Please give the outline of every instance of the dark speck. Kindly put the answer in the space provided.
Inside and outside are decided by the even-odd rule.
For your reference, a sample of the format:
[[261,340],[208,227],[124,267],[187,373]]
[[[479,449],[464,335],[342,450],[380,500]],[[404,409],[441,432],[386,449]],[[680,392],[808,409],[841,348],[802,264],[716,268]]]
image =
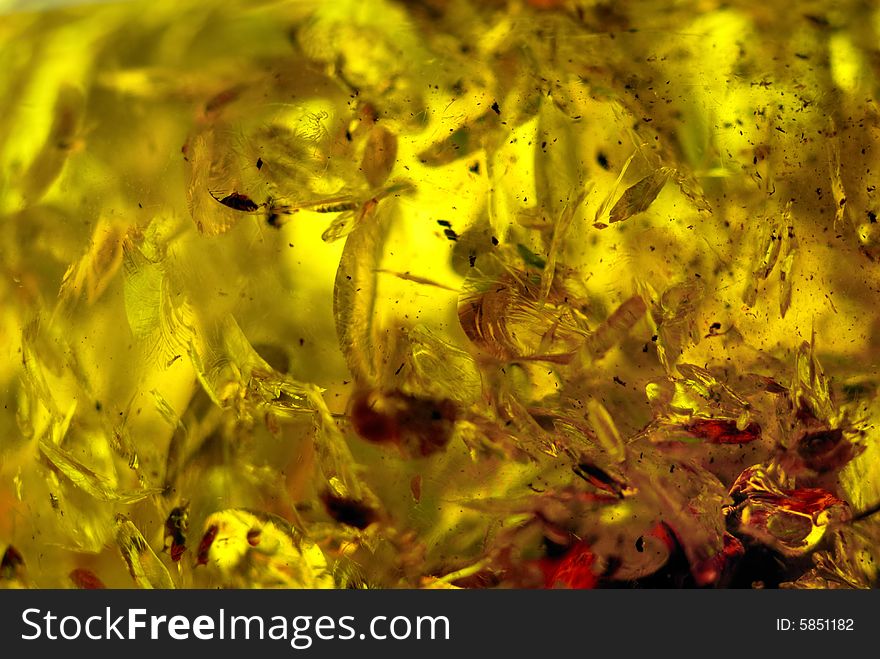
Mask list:
[[448,239],[452,241],[457,241],[458,237],[457,233],[452,229],[450,228],[446,228],[448,229],[444,229],[444,234],[447,238]]
[[219,200],[220,203],[235,210],[250,212],[257,210],[258,206],[255,202],[245,195],[235,192]]
[[362,502],[352,499],[336,496],[326,491],[321,498],[328,515],[338,522],[359,529],[364,529],[376,521],[378,516],[375,510]]
[[826,17],[818,15],[804,14],[804,18],[814,25],[820,27],[829,27],[830,23]]
[[259,171],[262,168],[263,164],[263,162],[261,158],[258,158],[256,162],[256,166]]
[[471,172],[475,174],[479,174],[480,170],[480,165],[478,161],[472,165],[468,168],[470,172]]
[[500,243],[499,242],[498,239],[494,236],[492,236],[491,239],[493,245],[496,246]]
[[9,545],[2,557],[2,561],[0,561],[0,578],[11,579],[24,564],[24,560],[22,556],[14,546]]
[[600,151],[597,155],[597,162],[601,168],[605,170],[609,170],[610,166],[607,157],[604,153]]
[[869,220],[871,224],[877,223],[877,214],[873,211],[868,211],[867,214]]
[[449,221],[440,219],[442,220],[437,220],[437,224],[440,226],[444,227],[451,228],[452,225]]
[[500,108],[497,102],[497,101],[492,104],[491,108],[496,114],[500,115]]

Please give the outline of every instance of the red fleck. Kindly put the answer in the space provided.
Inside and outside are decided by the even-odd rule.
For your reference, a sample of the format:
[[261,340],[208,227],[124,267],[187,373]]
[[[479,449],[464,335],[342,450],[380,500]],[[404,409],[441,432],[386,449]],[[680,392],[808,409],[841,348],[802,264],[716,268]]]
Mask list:
[[212,525],[207,529],[200,542],[197,554],[197,565],[206,565],[208,562],[208,555],[212,544],[218,534],[219,528],[217,525]]
[[398,438],[398,430],[393,416],[377,409],[375,399],[367,392],[361,392],[353,396],[350,417],[353,426],[358,435],[369,442],[396,442]]
[[414,500],[418,503],[421,498],[421,494],[422,480],[421,475],[417,475],[413,476],[410,482],[410,489]]
[[677,540],[674,534],[666,524],[662,522],[658,522],[648,534],[661,540],[669,551],[673,551],[677,545]]
[[260,543],[261,539],[261,529],[255,528],[251,528],[248,532],[246,537],[247,541],[250,546],[256,546]]
[[83,568],[76,568],[70,572],[69,577],[77,589],[89,590],[106,589],[105,584],[90,570]]
[[186,546],[184,544],[180,544],[175,541],[172,544],[170,550],[170,556],[173,562],[178,562],[181,558],[183,554],[186,550]]
[[444,449],[450,440],[458,412],[457,406],[450,400],[413,396],[397,389],[385,391],[362,391],[351,397],[350,418],[354,429],[360,437],[370,442],[395,444],[408,456],[429,456]]
[[743,431],[738,429],[735,422],[730,420],[706,419],[698,419],[684,428],[692,435],[713,444],[745,444],[760,439],[761,428],[756,422],[749,423]]
[[595,588],[598,582],[598,577],[592,570],[596,557],[586,542],[579,542],[569,549],[565,556],[558,560],[551,560],[545,559],[540,563],[545,575],[545,588],[582,589],[590,589]]
[[701,586],[709,585],[718,581],[731,561],[743,555],[745,551],[743,544],[732,534],[725,532],[723,539],[723,546],[722,550],[710,558],[694,566],[692,571],[697,584]]
[[730,495],[736,503],[747,501],[765,503],[792,513],[812,516],[836,505],[846,506],[846,503],[827,490],[819,488],[782,489],[770,479],[765,469],[760,465],[755,465],[744,470],[736,480],[730,490]]
[[786,490],[785,495],[776,502],[780,507],[792,512],[799,513],[812,516],[836,505],[846,505],[845,502],[835,496],[828,491],[820,488],[803,488],[792,490]]
[[171,538],[170,555],[171,559],[175,562],[179,561],[186,549],[186,534],[188,527],[188,502],[173,509],[166,520],[165,527],[166,542],[169,537]]

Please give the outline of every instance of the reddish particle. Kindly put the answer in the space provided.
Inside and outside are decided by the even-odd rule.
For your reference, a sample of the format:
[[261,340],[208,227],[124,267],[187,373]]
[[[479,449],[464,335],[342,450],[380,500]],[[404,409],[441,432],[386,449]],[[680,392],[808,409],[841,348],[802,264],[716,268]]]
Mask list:
[[745,554],[745,549],[741,541],[726,531],[723,537],[723,546],[722,550],[710,558],[694,565],[693,570],[694,577],[698,585],[705,586],[716,583],[735,561]]
[[537,9],[553,9],[562,7],[564,4],[564,0],[528,0],[528,4]]
[[780,508],[796,513],[812,516],[822,512],[833,506],[846,506],[845,502],[826,490],[819,488],[801,488],[797,489],[784,491],[785,495],[776,502]]
[[747,444],[760,438],[761,429],[759,425],[753,422],[748,424],[745,429],[739,430],[735,422],[730,420],[706,419],[699,419],[690,424],[685,428],[688,433],[696,437],[703,439],[712,444]]
[[457,406],[450,400],[414,396],[395,389],[383,391],[364,391],[353,396],[349,415],[355,432],[364,439],[376,443],[396,444],[400,450],[409,456],[428,456],[444,449],[450,440],[458,412]]
[[178,562],[186,550],[186,534],[188,527],[188,504],[173,508],[167,518],[165,524],[165,529],[166,543],[168,538],[172,539],[169,553],[172,561]]
[[673,551],[678,544],[674,534],[669,526],[662,522],[658,522],[652,529],[652,530],[647,534],[660,540],[669,551]]
[[592,571],[596,558],[594,554],[587,543],[581,542],[571,547],[559,561],[544,561],[543,565],[545,572],[545,588],[576,589],[590,589],[595,588],[598,582],[598,576]]
[[89,590],[106,589],[105,584],[90,570],[83,568],[76,568],[70,572],[69,577],[74,585],[78,589]]
[[181,559],[183,554],[186,550],[185,544],[181,543],[174,542],[170,549],[170,556],[173,562],[177,562]]
[[377,401],[367,391],[353,396],[350,412],[350,419],[356,433],[362,438],[368,441],[377,443],[390,442],[396,442],[398,438],[398,428],[392,415],[378,408]]
[[417,503],[420,502],[422,491],[422,479],[421,475],[414,475],[410,481],[410,490],[413,498]]
[[197,554],[197,565],[206,565],[208,562],[208,558],[211,547],[218,533],[219,529],[218,525],[212,525],[207,529],[200,542]]

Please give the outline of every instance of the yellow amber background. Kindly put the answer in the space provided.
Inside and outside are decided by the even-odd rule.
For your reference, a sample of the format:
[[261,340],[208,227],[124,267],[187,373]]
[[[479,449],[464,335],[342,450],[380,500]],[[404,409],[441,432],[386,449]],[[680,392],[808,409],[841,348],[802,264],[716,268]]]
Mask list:
[[[719,554],[733,479],[753,463],[769,468],[783,490],[817,487],[838,496],[847,512],[831,523],[818,519],[787,580],[811,586],[874,586],[877,522],[851,519],[880,501],[877,446],[880,252],[876,191],[880,9],[866,2],[595,2],[588,0],[202,2],[75,4],[0,2],[0,392],[0,549],[13,545],[25,562],[0,574],[7,584],[69,588],[72,569],[89,569],[108,586],[424,586],[439,578],[462,585],[536,585],[544,548],[528,528],[546,493],[596,492],[571,469],[584,454],[628,484],[619,501],[546,513],[567,532],[590,541],[611,582],[649,575],[631,546],[661,522],[674,529],[692,567]],[[351,395],[362,389],[455,401],[458,411],[449,443],[426,457],[357,436],[349,419]],[[857,456],[829,473],[800,475],[787,460],[801,420],[758,384],[770,381],[811,402],[816,427],[841,431]],[[477,343],[459,318],[459,301],[492,291],[507,274],[536,294],[529,309],[501,306],[511,337]],[[755,444],[672,450],[656,438],[715,415],[743,429],[756,420],[763,433]],[[325,492],[365,503],[378,517],[364,530],[334,521],[320,501]],[[170,559],[164,521],[182,502],[189,502],[187,549],[179,563]],[[196,565],[200,540],[215,518],[234,541],[205,548],[207,565]],[[265,551],[251,550],[240,540],[252,528],[262,529]],[[220,202],[244,194],[257,208],[247,213]],[[679,512],[689,506],[701,512],[697,523]],[[705,368],[705,382],[681,365]],[[542,357],[566,352],[566,363]]]

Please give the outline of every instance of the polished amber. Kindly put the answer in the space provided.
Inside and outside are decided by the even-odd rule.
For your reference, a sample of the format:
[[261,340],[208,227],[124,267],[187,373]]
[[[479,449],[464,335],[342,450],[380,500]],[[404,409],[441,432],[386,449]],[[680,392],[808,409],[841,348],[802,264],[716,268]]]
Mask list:
[[880,9],[856,0],[810,2],[525,0],[178,1],[46,6],[0,0],[0,337],[0,584],[39,587],[693,587],[873,587],[876,583],[880,465],[877,451],[880,251],[876,191]]

